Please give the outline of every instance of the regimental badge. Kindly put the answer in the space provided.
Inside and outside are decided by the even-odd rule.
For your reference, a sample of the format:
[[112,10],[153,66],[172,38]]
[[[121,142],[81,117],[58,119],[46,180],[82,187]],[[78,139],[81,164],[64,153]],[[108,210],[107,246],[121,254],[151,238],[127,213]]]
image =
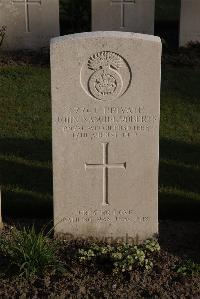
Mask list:
[[[83,66],[81,74],[81,81],[83,89],[88,93],[94,98],[98,100],[105,101],[113,100],[118,98],[124,94],[128,88],[130,84],[131,78],[131,72],[129,67],[126,61],[118,54],[113,52],[107,51],[103,51],[95,54],[91,56],[88,60],[87,65]],[[83,75],[84,71],[88,79],[87,86],[83,79]]]

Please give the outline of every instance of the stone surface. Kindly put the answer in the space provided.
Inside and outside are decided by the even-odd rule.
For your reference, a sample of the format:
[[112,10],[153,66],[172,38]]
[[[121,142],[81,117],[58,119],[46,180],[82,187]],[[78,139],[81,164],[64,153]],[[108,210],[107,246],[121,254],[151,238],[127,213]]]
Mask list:
[[53,167],[54,189],[54,219],[56,233],[66,233],[73,237],[97,237],[102,240],[112,241],[119,240],[131,242],[153,237],[158,231],[158,172],[159,150],[160,71],[161,59],[161,43],[158,37],[139,34],[116,32],[95,32],[89,33],[77,34],[53,39],[51,45],[52,90],[53,114]]
[[181,0],[181,8],[180,29],[180,35],[179,42],[180,46],[185,46],[190,42],[200,42],[200,1],[198,0]]
[[124,31],[149,34],[154,34],[154,26],[155,4],[155,0],[92,0],[92,30],[95,31],[101,30],[110,31]]
[[3,50],[14,50],[27,49],[36,50],[40,49],[44,47],[49,47],[51,37],[59,36],[59,0],[0,0],[0,29],[2,26],[6,26],[6,32],[5,39],[3,43]]

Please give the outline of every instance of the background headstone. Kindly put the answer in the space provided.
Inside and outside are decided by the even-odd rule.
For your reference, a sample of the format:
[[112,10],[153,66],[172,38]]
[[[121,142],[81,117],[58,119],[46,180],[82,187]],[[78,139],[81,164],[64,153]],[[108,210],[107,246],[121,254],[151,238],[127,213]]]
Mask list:
[[2,26],[6,26],[6,33],[2,48],[6,50],[14,50],[27,49],[36,50],[40,49],[44,47],[49,47],[50,43],[50,39],[53,37],[59,36],[59,0],[0,0],[0,29]]
[[181,0],[181,8],[180,29],[180,37],[179,42],[180,46],[185,46],[190,42],[200,42],[200,1],[198,0]]
[[152,237],[158,232],[158,184],[160,87],[161,43],[158,37],[138,34],[117,32],[96,32],[77,34],[53,39],[51,46],[52,90],[53,112],[53,167],[54,189],[54,219],[56,233],[68,233],[73,237],[88,236],[102,238],[112,238],[113,241],[119,238],[123,241],[141,240]]
[[92,0],[92,30],[95,31],[101,30],[106,31],[121,31],[141,33],[150,34],[154,34],[154,27],[155,5],[155,0]]

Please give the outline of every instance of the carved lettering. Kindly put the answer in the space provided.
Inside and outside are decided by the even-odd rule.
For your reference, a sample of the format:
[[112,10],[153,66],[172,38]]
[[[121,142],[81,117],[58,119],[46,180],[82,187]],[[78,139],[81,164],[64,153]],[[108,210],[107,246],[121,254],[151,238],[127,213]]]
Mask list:
[[155,124],[159,124],[159,118],[157,115],[153,115],[146,113],[144,106],[122,107],[113,107],[109,107],[99,108],[95,107],[91,108],[87,107],[72,107],[66,108],[66,114],[58,115],[56,122],[61,127],[63,132],[71,134],[72,139],[78,141],[84,139],[92,140],[97,139],[114,139],[133,138],[141,134],[147,134],[154,128]]
[[120,210],[109,210],[105,209],[107,210],[81,210],[77,211],[76,215],[67,217],[64,218],[63,221],[68,223],[69,225],[70,223],[85,222],[93,223],[100,222],[100,223],[107,222],[126,222],[141,223],[145,224],[151,221],[151,217],[141,215],[141,216],[136,215],[136,213],[132,210],[128,210],[124,209]]

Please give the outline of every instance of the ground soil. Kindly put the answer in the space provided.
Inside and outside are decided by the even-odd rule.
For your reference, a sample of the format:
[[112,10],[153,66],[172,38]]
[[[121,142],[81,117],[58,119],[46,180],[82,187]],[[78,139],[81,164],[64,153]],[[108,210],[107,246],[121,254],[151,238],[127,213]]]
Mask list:
[[[183,262],[189,258],[196,262],[200,262],[200,222],[188,222],[162,221],[160,224],[160,235],[159,240],[162,250],[154,256],[154,266],[152,272],[146,273],[140,270],[135,270],[125,274],[113,275],[109,268],[95,265],[86,266],[81,264],[74,258],[74,254],[78,249],[86,244],[82,241],[77,242],[73,241],[67,242],[63,242],[60,252],[62,259],[66,264],[67,270],[64,275],[46,274],[44,277],[36,278],[28,282],[15,276],[8,277],[4,276],[0,278],[0,298],[200,298],[200,275],[186,276],[177,273],[176,268]],[[16,225],[16,221],[13,222],[9,221],[9,225],[5,228],[4,233],[9,232],[11,226]],[[18,226],[30,225],[32,222],[26,220],[20,221]],[[34,222],[40,227],[44,222],[38,222]]]

